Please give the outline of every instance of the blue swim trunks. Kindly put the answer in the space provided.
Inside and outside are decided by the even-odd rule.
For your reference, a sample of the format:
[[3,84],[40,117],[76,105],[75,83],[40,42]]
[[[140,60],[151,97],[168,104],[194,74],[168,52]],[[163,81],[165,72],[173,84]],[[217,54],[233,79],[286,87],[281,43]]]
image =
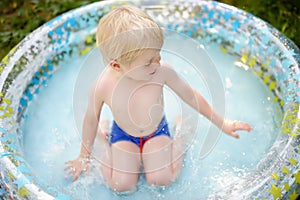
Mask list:
[[110,144],[112,144],[121,141],[128,141],[132,142],[137,145],[140,149],[140,153],[142,153],[142,150],[145,143],[151,138],[158,136],[164,135],[170,137],[169,129],[168,128],[168,124],[166,120],[165,116],[164,116],[161,121],[156,130],[156,131],[151,134],[147,136],[141,137],[135,137],[128,134],[124,131],[117,125],[115,121],[113,121],[110,138]]

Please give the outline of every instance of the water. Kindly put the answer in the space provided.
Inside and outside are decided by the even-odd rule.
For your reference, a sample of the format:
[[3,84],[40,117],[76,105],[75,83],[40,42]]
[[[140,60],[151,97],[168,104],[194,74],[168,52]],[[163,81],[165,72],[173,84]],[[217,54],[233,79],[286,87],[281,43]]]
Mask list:
[[[141,176],[138,185],[138,191],[129,195],[118,195],[112,192],[104,183],[101,176],[96,167],[92,169],[91,173],[81,177],[77,182],[73,183],[66,176],[64,170],[64,161],[77,158],[80,148],[80,138],[83,114],[86,108],[88,88],[95,76],[95,71],[100,71],[101,62],[98,55],[90,55],[89,60],[83,57],[65,61],[62,66],[40,91],[28,108],[22,120],[20,130],[23,135],[23,146],[24,156],[29,164],[36,181],[44,190],[57,194],[50,188],[56,188],[60,192],[70,196],[74,199],[159,199],[170,199],[174,198],[185,199],[206,199],[209,195],[221,190],[235,181],[239,181],[254,170],[255,166],[270,148],[277,136],[276,123],[277,112],[271,99],[272,95],[257,77],[248,70],[235,66],[236,57],[221,52],[219,47],[211,44],[207,49],[216,64],[220,78],[224,85],[225,105],[226,117],[246,121],[252,124],[254,130],[250,133],[240,132],[241,139],[237,140],[223,134],[211,153],[203,159],[199,159],[199,153],[209,127],[210,123],[202,117],[199,118],[199,127],[192,143],[185,157],[184,166],[181,176],[175,183],[168,187],[163,188],[148,186],[143,176]],[[162,53],[162,58],[172,64],[181,76],[211,102],[213,98],[204,78],[192,67],[190,63],[166,51]],[[173,122],[173,118],[181,108],[181,104],[169,89],[165,89],[166,113],[171,128]],[[105,107],[103,118],[110,118],[109,110]]]

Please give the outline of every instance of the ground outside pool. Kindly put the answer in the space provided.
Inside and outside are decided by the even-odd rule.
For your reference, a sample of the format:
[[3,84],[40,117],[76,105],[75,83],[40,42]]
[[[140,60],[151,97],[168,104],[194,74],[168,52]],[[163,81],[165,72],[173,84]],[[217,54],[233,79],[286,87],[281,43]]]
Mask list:
[[[300,182],[299,161],[299,105],[300,99],[299,74],[299,49],[288,39],[267,23],[243,11],[227,5],[211,1],[182,1],[176,2],[154,1],[135,1],[131,2],[113,1],[106,1],[92,4],[76,9],[54,19],[30,34],[1,61],[0,150],[0,197],[19,199],[171,199],[276,199],[280,198],[295,199],[299,193],[298,186]],[[168,88],[164,88],[165,113],[171,129],[176,115],[181,114],[186,118],[185,131],[194,133],[188,144],[181,177],[169,187],[156,187],[147,185],[145,177],[141,174],[137,187],[137,191],[131,194],[116,194],[106,186],[98,170],[99,163],[95,152],[91,172],[73,183],[63,170],[67,160],[76,158],[80,149],[82,120],[87,104],[87,93],[92,82],[104,68],[99,50],[95,46],[95,34],[98,20],[116,6],[122,4],[132,4],[142,8],[164,28],[166,40],[161,52],[162,59],[172,65],[182,78],[202,94],[225,117],[249,122],[254,127],[251,133],[239,132],[241,138],[237,140],[215,131],[214,141],[208,141],[208,135],[213,129],[210,122],[190,109]],[[105,107],[101,118],[112,119],[109,109]]]

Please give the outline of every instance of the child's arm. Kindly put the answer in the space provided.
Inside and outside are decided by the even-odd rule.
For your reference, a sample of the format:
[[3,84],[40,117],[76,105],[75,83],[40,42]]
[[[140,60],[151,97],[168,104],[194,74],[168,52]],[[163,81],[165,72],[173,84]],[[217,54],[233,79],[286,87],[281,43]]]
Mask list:
[[82,142],[81,146],[80,155],[74,160],[69,161],[67,162],[68,166],[64,169],[69,171],[68,175],[74,175],[73,182],[77,180],[81,173],[88,170],[89,167],[90,157],[93,147],[94,142],[97,132],[98,125],[100,113],[104,102],[102,96],[101,88],[96,86],[98,84],[94,84],[90,90],[89,94],[88,107],[84,118],[82,132]]
[[95,84],[90,90],[89,94],[88,107],[84,118],[82,132],[82,143],[81,147],[80,156],[85,157],[89,157],[92,151],[94,142],[97,132],[100,114],[102,107],[104,102],[101,97],[102,97],[103,93],[101,92],[101,88],[99,87]]
[[179,96],[188,104],[208,119],[224,132],[227,134],[236,138],[239,138],[239,135],[234,131],[239,130],[245,130],[250,131],[252,127],[248,124],[243,122],[237,121],[226,120],[221,116],[217,113],[214,110],[207,102],[202,96],[201,94],[192,88],[185,82],[179,77],[175,70],[168,65],[169,64],[164,63],[163,68],[165,76],[165,83]]

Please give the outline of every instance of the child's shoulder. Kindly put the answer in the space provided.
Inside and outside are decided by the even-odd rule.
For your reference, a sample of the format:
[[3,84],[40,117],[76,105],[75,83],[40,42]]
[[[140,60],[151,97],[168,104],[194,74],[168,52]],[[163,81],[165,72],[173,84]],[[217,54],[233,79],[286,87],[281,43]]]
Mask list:
[[163,61],[159,64],[161,64],[160,71],[161,74],[165,77],[167,77],[173,74],[174,73],[176,73],[172,66],[166,62]]
[[161,76],[161,80],[162,79],[164,83],[169,83],[173,81],[176,81],[179,76],[175,69],[169,64],[165,62],[161,62],[160,72]]
[[113,73],[110,68],[107,68],[98,76],[94,83],[94,89],[97,89],[98,92],[105,92],[106,90],[110,90],[110,89],[115,83],[115,78]]

